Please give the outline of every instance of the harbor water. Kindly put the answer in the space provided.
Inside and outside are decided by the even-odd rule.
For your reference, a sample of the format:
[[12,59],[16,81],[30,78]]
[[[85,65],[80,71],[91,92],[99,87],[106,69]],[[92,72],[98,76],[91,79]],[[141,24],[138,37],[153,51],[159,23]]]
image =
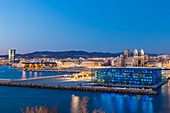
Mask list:
[[[20,113],[21,109],[25,109],[28,106],[44,106],[55,107],[59,113],[74,113],[78,112],[79,104],[79,103],[83,97],[87,96],[89,98],[87,106],[89,113],[96,109],[100,109],[108,113],[162,113],[170,113],[170,82],[168,82],[168,83],[164,85],[159,89],[158,90],[158,95],[151,96],[147,95],[133,95],[109,93],[86,92],[82,91],[71,91],[61,90],[43,89],[14,87],[0,86],[0,113]],[[11,79],[17,79],[21,78],[22,80],[22,71],[15,70],[5,66],[6,67],[1,67],[0,72],[0,78]],[[42,74],[40,75],[37,71],[37,76],[44,76],[49,76],[57,73],[58,72],[53,73],[49,72],[42,72]],[[29,72],[26,72],[26,77],[30,77]]]

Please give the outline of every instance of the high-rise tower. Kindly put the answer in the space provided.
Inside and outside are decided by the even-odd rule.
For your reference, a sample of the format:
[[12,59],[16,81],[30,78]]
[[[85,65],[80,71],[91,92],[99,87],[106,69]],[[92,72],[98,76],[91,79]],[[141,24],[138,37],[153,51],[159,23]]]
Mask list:
[[14,49],[10,49],[8,52],[8,59],[10,62],[14,62],[15,60],[16,50]]

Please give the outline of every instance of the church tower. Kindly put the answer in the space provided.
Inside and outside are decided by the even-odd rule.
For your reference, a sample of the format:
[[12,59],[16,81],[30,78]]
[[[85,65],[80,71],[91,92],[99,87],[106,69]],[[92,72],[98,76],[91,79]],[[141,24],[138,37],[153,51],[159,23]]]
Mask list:
[[139,56],[138,52],[136,48],[134,51],[133,65],[135,67],[144,67],[145,61],[145,54],[143,49],[140,50],[140,54]]
[[135,49],[134,52],[133,65],[134,67],[138,67],[138,51],[139,50]]
[[124,55],[120,55],[120,58],[119,63],[120,67],[125,67],[125,60]]
[[145,56],[144,51],[145,50],[141,49],[140,54],[140,60],[139,58],[140,62],[140,67],[144,67],[145,63]]
[[138,56],[138,50],[136,48],[134,51],[134,56]]
[[124,54],[125,58],[131,57],[130,56],[130,51],[127,47],[126,50],[125,49]]
[[141,49],[140,54],[142,56],[144,56],[144,51],[145,50]]

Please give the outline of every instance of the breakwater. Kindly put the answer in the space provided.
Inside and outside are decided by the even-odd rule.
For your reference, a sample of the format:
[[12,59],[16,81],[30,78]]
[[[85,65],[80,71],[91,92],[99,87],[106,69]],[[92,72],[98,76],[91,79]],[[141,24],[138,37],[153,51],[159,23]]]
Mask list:
[[1,81],[0,86],[9,86],[20,87],[35,88],[50,89],[65,90],[72,90],[83,91],[98,92],[116,93],[125,94],[130,94],[145,95],[156,95],[158,94],[157,91],[150,90],[146,90],[145,88],[145,90],[129,89],[124,89],[114,88],[98,87],[90,87],[74,86],[63,86],[57,85],[59,86],[47,85],[32,84],[28,84],[12,83],[8,82],[4,83],[6,82],[2,82]]

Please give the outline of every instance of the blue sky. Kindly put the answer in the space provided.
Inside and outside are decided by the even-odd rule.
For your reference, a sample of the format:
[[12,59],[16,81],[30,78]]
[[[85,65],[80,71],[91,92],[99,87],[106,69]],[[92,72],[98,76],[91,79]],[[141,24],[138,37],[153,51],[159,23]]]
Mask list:
[[128,46],[132,50],[136,48],[139,49],[143,48],[146,52],[157,53],[170,53],[170,1],[160,0],[73,0],[5,0],[0,0],[0,54],[7,54],[7,50],[11,48],[16,48],[18,53],[24,53],[31,52],[39,50],[62,51],[69,50],[83,50],[91,52],[91,51],[110,52],[114,53],[122,51]]

